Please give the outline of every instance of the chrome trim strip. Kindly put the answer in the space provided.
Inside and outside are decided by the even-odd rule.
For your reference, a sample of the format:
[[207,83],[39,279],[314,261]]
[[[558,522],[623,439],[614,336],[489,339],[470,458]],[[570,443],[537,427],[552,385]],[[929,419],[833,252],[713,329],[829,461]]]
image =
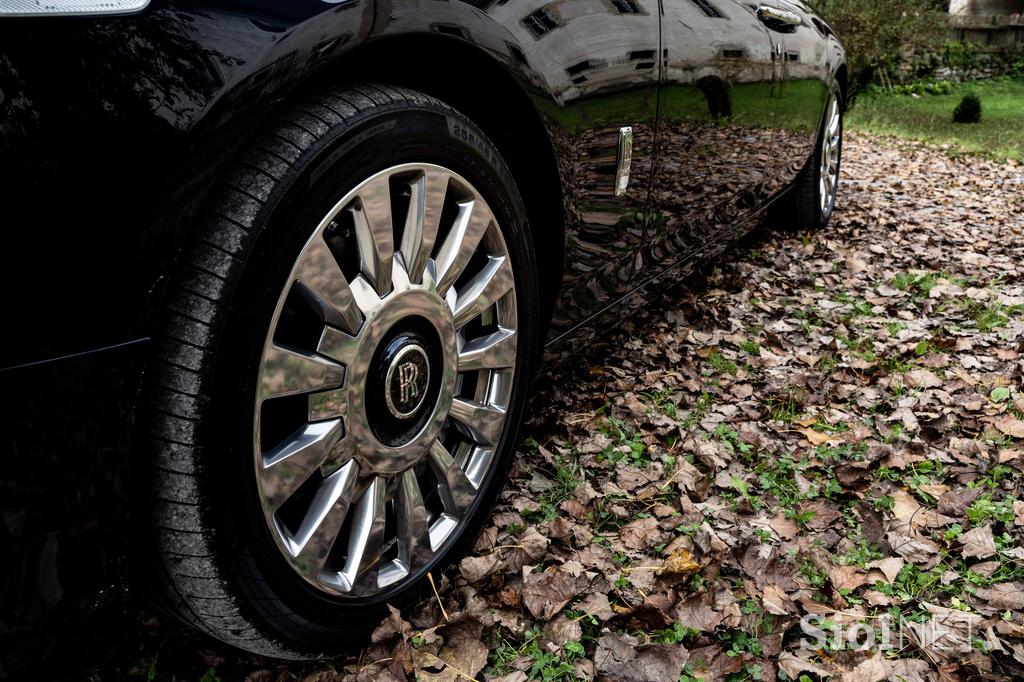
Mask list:
[[145,9],[151,0],[0,0],[0,17],[45,17],[68,16],[105,16],[135,13]]

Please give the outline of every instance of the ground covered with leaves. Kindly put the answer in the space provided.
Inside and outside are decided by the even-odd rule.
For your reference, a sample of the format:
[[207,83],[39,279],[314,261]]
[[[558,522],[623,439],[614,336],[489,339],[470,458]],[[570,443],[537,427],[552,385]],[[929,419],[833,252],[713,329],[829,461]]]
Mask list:
[[161,677],[270,680],[587,680],[813,680],[829,677],[851,681],[1021,678],[1024,664],[1024,167],[949,156],[939,149],[854,134],[848,139],[840,204],[830,227],[815,236],[763,230],[708,272],[677,285],[585,355],[577,355],[542,382],[532,402],[526,437],[504,493],[475,550],[438,581],[439,598],[429,599],[403,619],[396,613],[376,631],[371,646],[352,659],[301,665],[245,656],[147,616],[140,625],[151,643],[134,672]]

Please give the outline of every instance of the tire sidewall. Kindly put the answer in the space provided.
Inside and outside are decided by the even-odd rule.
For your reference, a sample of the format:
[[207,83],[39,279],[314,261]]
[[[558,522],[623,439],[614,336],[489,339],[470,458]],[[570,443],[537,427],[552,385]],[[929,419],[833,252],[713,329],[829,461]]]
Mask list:
[[462,117],[438,104],[375,107],[329,132],[308,149],[265,202],[265,215],[257,220],[255,241],[243,258],[243,267],[226,304],[229,310],[223,336],[214,356],[214,381],[210,406],[211,424],[232,425],[210,433],[213,444],[206,464],[210,512],[221,565],[258,621],[269,625],[274,635],[300,650],[328,653],[350,647],[385,615],[387,603],[402,609],[416,602],[424,593],[426,577],[397,590],[366,600],[337,599],[315,589],[296,574],[278,551],[260,507],[252,442],[253,413],[260,357],[275,307],[299,252],[336,202],[361,182],[381,170],[404,163],[435,163],[459,173],[481,193],[497,219],[512,258],[518,310],[518,355],[509,412],[494,464],[466,523],[431,572],[438,583],[441,570],[473,545],[510,466],[537,347],[538,302],[535,261],[523,205],[511,176],[497,152],[480,131]]

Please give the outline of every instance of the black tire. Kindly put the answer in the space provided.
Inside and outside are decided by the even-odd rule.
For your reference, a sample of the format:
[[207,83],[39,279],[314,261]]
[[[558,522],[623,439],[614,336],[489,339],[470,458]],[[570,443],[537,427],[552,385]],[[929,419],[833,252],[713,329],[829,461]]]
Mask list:
[[501,487],[513,455],[527,387],[538,348],[538,303],[536,265],[522,200],[498,151],[477,127],[442,102],[416,92],[387,86],[358,85],[323,93],[279,118],[254,137],[211,194],[196,232],[169,286],[144,399],[146,459],[149,465],[143,504],[149,506],[152,544],[147,567],[161,605],[212,636],[250,652],[284,658],[318,657],[356,649],[386,612],[386,602],[403,609],[424,595],[425,577],[382,600],[338,600],[308,587],[279,557],[258,506],[252,461],[252,425],[256,370],[285,265],[299,251],[327,207],[372,173],[407,161],[442,163],[471,181],[485,197],[501,227],[514,263],[520,338],[509,414],[497,450],[497,460],[462,533],[431,569],[434,573],[470,548]]
[[[823,208],[821,187],[823,143],[828,123],[829,107],[827,104],[814,151],[775,213],[773,222],[786,229],[801,232],[810,232],[824,228],[831,218],[835,206],[836,188],[834,188],[827,202],[827,208]],[[836,179],[840,178],[842,151],[843,119],[844,106],[843,95],[838,84],[832,84],[832,95],[838,103],[839,127],[839,142],[836,159]]]

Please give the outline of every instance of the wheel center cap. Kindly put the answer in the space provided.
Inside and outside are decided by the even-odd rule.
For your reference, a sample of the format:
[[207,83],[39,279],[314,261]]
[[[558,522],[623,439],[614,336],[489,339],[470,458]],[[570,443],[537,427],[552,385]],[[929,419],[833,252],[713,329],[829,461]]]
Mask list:
[[[372,459],[376,465],[390,468],[410,463],[426,451],[419,444],[422,436],[434,434],[444,420],[450,401],[450,386],[442,393],[447,374],[444,368],[450,362],[437,328],[424,317],[408,316],[397,321],[380,337],[369,363],[363,391],[355,384],[352,404],[362,403],[360,411],[364,414],[369,433],[360,428],[359,420],[350,420],[354,431],[375,437],[360,446],[375,454]],[[382,447],[395,450],[388,455]]]
[[401,348],[392,361],[387,371],[385,382],[385,395],[387,408],[395,418],[404,419],[414,414],[422,404],[426,396],[430,378],[430,368],[427,354],[424,348],[418,344],[412,343]]

